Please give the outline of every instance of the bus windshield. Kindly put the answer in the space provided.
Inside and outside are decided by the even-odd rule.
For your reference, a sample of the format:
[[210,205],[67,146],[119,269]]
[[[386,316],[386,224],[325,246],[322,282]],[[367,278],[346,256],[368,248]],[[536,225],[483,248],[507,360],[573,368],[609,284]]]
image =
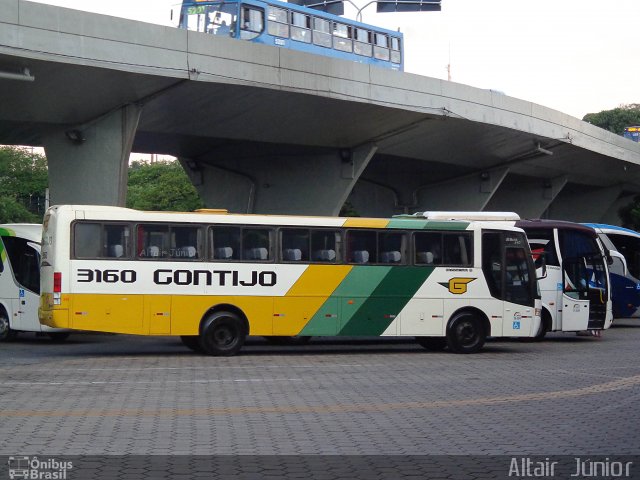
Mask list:
[[198,4],[185,4],[182,8],[180,22],[180,26],[189,30],[209,33],[215,35],[234,36],[237,22],[238,3],[234,2],[230,3],[224,2],[214,2],[202,5]]

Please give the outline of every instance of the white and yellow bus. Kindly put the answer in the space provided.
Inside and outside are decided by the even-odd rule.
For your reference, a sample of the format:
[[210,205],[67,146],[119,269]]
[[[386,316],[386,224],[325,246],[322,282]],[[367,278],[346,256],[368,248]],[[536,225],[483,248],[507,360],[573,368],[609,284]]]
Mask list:
[[44,220],[41,281],[40,322],[52,327],[132,334],[180,336],[187,347],[213,355],[233,355],[241,348],[247,335],[271,337],[316,336],[412,336],[425,348],[465,353],[477,352],[489,337],[531,337],[539,330],[541,305],[530,248],[523,230],[502,222],[436,221],[407,216],[384,219],[229,214],[223,210],[205,210],[191,213],[147,212],[104,206],[53,206],[47,212]]
[[24,224],[0,224],[0,341],[9,341],[15,339],[19,332],[26,332],[47,333],[53,340],[63,340],[69,334],[43,325],[38,320],[38,310],[40,290],[40,242],[42,235],[42,224]]

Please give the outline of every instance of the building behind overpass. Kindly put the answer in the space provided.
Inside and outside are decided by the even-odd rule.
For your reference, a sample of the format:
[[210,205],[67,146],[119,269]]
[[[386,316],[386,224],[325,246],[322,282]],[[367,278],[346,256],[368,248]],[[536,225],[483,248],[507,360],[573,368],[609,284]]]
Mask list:
[[33,82],[0,77],[0,143],[44,146],[50,165],[51,200],[55,203],[124,204],[129,151],[176,155],[207,205],[239,212],[322,214],[336,215],[347,198],[359,214],[381,216],[420,210],[515,210],[524,217],[547,217],[617,223],[616,210],[640,191],[640,145],[556,111],[495,92],[436,79],[262,45],[18,0],[0,0],[0,72],[28,72]]

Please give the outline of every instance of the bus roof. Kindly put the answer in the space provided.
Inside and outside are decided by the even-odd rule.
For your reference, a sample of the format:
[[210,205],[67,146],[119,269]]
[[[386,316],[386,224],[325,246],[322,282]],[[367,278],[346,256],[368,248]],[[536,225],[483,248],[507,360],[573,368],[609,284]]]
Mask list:
[[602,233],[617,233],[636,237],[640,237],[640,232],[629,229],[622,227],[613,225],[596,223],[584,223],[584,225],[594,228],[598,230]]
[[[58,205],[52,207],[47,211],[47,215],[66,215],[70,221],[79,220],[115,220],[137,222],[170,222],[232,224],[238,223],[243,224],[293,226],[306,226],[356,228],[379,228],[453,230],[463,230],[482,227],[489,223],[467,220],[441,220],[429,219],[412,215],[402,215],[388,218],[344,217],[259,214],[244,214],[228,213],[224,210],[207,210],[192,212],[161,212],[141,211],[120,207],[84,205]],[[501,224],[499,228],[518,230],[512,223]]]
[[515,221],[520,220],[520,216],[514,212],[497,212],[460,211],[427,211],[423,212],[416,212],[413,216],[423,217],[427,219],[448,220],[461,220],[484,221]]
[[29,224],[25,223],[17,224],[0,224],[0,236],[7,236],[23,238],[30,241],[40,243],[42,236],[42,224]]
[[568,221],[556,220],[534,219],[536,220],[521,220],[516,222],[516,226],[525,229],[535,228],[540,229],[551,229],[556,228],[558,229],[582,231],[595,237],[597,234],[594,228],[583,224]]

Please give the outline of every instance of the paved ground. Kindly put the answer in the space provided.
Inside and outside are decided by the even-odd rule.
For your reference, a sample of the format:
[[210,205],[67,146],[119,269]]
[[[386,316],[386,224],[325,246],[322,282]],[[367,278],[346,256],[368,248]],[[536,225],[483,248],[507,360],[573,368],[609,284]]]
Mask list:
[[[339,341],[319,338],[304,347],[276,347],[252,338],[237,357],[218,358],[195,355],[174,338],[103,335],[75,335],[62,345],[25,335],[19,342],[0,344],[0,455],[52,457],[67,455],[224,455],[281,456],[295,466],[318,455],[343,456],[351,461],[386,467],[409,456],[442,455],[506,456],[500,461],[508,472],[510,458],[534,455],[553,456],[609,456],[613,460],[624,455],[640,455],[640,320],[621,321],[600,339],[552,333],[544,342],[490,341],[482,352],[472,356],[428,352],[406,340]],[[325,458],[316,468],[328,478],[340,478]]]

